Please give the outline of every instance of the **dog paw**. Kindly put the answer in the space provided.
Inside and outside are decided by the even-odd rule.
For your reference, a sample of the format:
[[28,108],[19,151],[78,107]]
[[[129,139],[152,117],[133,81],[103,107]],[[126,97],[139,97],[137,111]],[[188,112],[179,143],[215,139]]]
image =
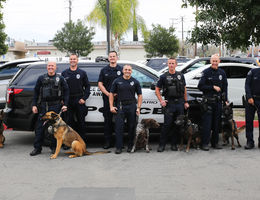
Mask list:
[[146,150],[146,153],[150,153],[150,150]]
[[231,150],[235,150],[235,147],[232,147]]
[[57,156],[53,154],[54,155],[51,155],[50,159],[56,159],[57,157]]

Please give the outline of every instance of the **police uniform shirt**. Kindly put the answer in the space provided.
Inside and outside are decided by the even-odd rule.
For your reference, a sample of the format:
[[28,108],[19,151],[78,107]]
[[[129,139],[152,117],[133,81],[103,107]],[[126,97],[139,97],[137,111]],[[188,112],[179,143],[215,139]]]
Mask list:
[[100,72],[98,82],[102,82],[104,87],[105,87],[107,91],[110,91],[113,81],[117,78],[123,75],[122,72],[122,67],[118,65],[115,66],[117,67],[110,67],[110,65],[107,65],[107,66],[103,68]]
[[111,91],[109,92],[113,93],[117,93],[117,97],[118,101],[130,101],[135,100],[135,93],[137,93],[137,95],[141,95],[142,93],[141,87],[139,81],[132,77],[129,79],[124,79],[123,76],[114,80],[114,81],[112,84]]
[[227,87],[228,83],[227,82],[227,78],[225,73],[224,70],[220,69],[221,68],[215,69],[214,70],[211,66],[203,71],[203,73],[198,85],[199,90],[201,90],[205,96],[211,97],[214,95],[219,95],[219,93],[215,90],[214,90],[213,86],[217,86],[221,88],[221,92],[225,94],[225,98],[227,99]]
[[253,98],[253,95],[257,96],[260,100],[260,68],[254,68],[256,69],[251,69],[248,73],[246,78],[245,87],[246,95],[247,99],[252,98]]
[[73,71],[69,68],[62,72],[62,75],[65,79],[66,80],[69,87],[70,95],[70,97],[78,97],[83,99],[84,100],[85,100],[89,97],[90,93],[90,85],[88,79],[87,73],[84,71],[78,68],[74,71]]
[[[183,75],[183,74],[179,72],[175,72],[174,74],[169,74],[171,73],[167,72],[162,75],[160,77],[156,85],[159,88],[165,90],[167,86],[167,76],[169,76],[173,79],[177,79],[178,81],[182,81],[184,85],[185,88],[186,84],[185,79]],[[167,94],[166,95],[167,97]]]
[[60,81],[61,86],[62,90],[62,94],[63,94],[62,98],[64,102],[64,105],[68,106],[69,96],[69,89],[67,84],[64,78],[64,77],[61,76],[56,74],[54,76],[50,76],[47,74],[46,74],[38,77],[34,90],[34,95],[33,99],[32,106],[36,106],[38,101],[38,99],[41,93],[41,89],[43,86],[43,84],[42,84],[45,77],[48,76],[48,78],[52,79],[54,83],[57,78],[59,82]]

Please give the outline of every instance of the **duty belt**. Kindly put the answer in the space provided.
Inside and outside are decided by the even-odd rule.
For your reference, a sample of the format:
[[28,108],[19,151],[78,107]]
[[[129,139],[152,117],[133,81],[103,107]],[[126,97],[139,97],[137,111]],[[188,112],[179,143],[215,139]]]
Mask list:
[[168,104],[175,104],[184,102],[184,99],[182,98],[178,98],[180,99],[171,99],[167,100],[168,102]]
[[212,97],[203,97],[204,101],[210,103],[216,103],[220,101],[221,100],[220,96],[216,96]]
[[137,100],[124,100],[119,102],[121,103],[119,104],[124,105],[129,105],[137,102],[135,101]]

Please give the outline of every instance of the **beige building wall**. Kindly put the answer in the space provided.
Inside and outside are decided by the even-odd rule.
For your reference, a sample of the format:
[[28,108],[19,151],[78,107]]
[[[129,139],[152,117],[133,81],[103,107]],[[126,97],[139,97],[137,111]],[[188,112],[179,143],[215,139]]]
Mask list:
[[[5,56],[1,56],[0,60],[5,60],[9,61],[17,59],[23,57],[38,57],[36,56],[43,57],[65,57],[66,53],[61,52],[55,47],[46,43],[45,45],[36,44],[34,45],[25,45],[23,49],[22,49],[15,47],[9,47],[8,51]],[[142,44],[133,43],[131,46],[131,44],[121,45],[120,58],[122,60],[136,61],[141,60],[146,60],[145,56],[146,54],[144,48]],[[106,44],[105,46],[103,42],[101,42],[94,45],[94,50],[87,56],[94,60],[98,56],[106,56]],[[38,55],[37,53],[46,51],[51,53],[50,54],[42,55]],[[19,55],[19,57],[16,56]]]

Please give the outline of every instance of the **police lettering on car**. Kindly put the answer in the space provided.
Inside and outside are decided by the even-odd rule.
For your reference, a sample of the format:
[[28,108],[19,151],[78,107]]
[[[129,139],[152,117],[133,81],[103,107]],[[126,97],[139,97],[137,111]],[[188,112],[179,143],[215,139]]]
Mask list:
[[[128,134],[128,145],[127,152],[131,151],[135,134],[136,119],[136,115],[140,115],[140,110],[142,102],[142,93],[140,83],[135,78],[131,77],[132,71],[132,67],[129,65],[125,65],[123,68],[123,76],[118,78],[113,81],[109,96],[110,111],[115,114],[116,114],[115,121],[116,146],[116,154],[121,154],[123,146],[124,125],[125,119],[127,120]],[[138,99],[136,104],[135,94],[137,94]],[[116,106],[113,104],[116,103]],[[116,94],[116,99],[115,97]]]
[[[187,102],[187,93],[185,85],[186,85],[184,77],[180,72],[176,72],[175,69],[177,65],[177,62],[175,58],[169,58],[167,63],[169,70],[165,74],[161,75],[159,80],[156,86],[155,93],[164,111],[164,123],[161,132],[159,146],[157,152],[164,152],[167,140],[167,136],[171,129],[174,123],[174,121],[178,115],[184,114],[184,108],[186,109],[190,106]],[[172,132],[171,150],[177,151],[177,137],[176,132]],[[164,99],[162,97],[160,91],[162,88]]]
[[[47,74],[41,75],[37,80],[34,90],[34,94],[32,106],[32,113],[38,113],[37,124],[35,130],[34,150],[30,153],[31,157],[41,153],[44,136],[44,131],[45,127],[43,126],[43,122],[41,119],[44,114],[49,111],[53,111],[60,114],[60,110],[66,111],[68,103],[69,97],[69,91],[68,86],[64,78],[56,73],[56,62],[48,62],[47,67]],[[52,135],[51,139],[51,143],[50,147],[53,153],[56,145],[56,141]]]
[[[228,101],[227,87],[228,83],[227,82],[227,78],[225,73],[222,69],[218,68],[220,61],[219,56],[215,54],[211,56],[210,63],[211,61],[211,67],[204,70],[201,78],[199,82],[198,87],[203,93],[204,98],[203,99],[203,103],[202,108],[203,106],[202,125],[202,144],[201,149],[206,151],[210,150],[209,149],[208,145],[210,141],[210,134],[211,136],[211,146],[215,149],[222,149],[218,144],[219,134],[219,121],[221,120],[222,106],[222,102],[228,104],[227,99]],[[212,130],[212,135],[211,133]]]
[[[84,141],[85,139],[86,130],[85,123],[85,116],[87,115],[88,111],[86,105],[85,107],[85,103],[89,97],[90,93],[90,85],[88,79],[87,73],[84,71],[78,68],[78,59],[77,55],[73,54],[70,57],[70,68],[67,69],[62,72],[62,76],[66,79],[70,92],[69,97],[68,111],[68,115],[66,120],[68,124],[78,132],[83,139]],[[75,124],[74,117],[75,115],[77,119],[77,124]]]
[[117,78],[122,76],[122,67],[118,65],[117,66],[117,61],[118,57],[117,56],[117,52],[113,51],[111,51],[108,58],[110,63],[100,71],[98,82],[98,86],[101,91],[102,91],[103,102],[104,110],[103,108],[104,126],[104,133],[105,143],[103,147],[105,149],[107,149],[113,146],[112,135],[113,130],[112,129],[113,125],[112,121],[113,115],[110,111],[109,102],[109,94],[113,81]]
[[[247,143],[245,147],[245,149],[251,149],[255,147],[254,140],[253,131],[254,129],[253,124],[255,113],[256,111],[258,115],[258,121],[260,125],[260,76],[260,68],[255,68],[257,69],[252,69],[248,72],[245,83],[246,100],[245,104],[246,114],[246,133]],[[258,148],[260,148],[260,137],[258,137]]]

